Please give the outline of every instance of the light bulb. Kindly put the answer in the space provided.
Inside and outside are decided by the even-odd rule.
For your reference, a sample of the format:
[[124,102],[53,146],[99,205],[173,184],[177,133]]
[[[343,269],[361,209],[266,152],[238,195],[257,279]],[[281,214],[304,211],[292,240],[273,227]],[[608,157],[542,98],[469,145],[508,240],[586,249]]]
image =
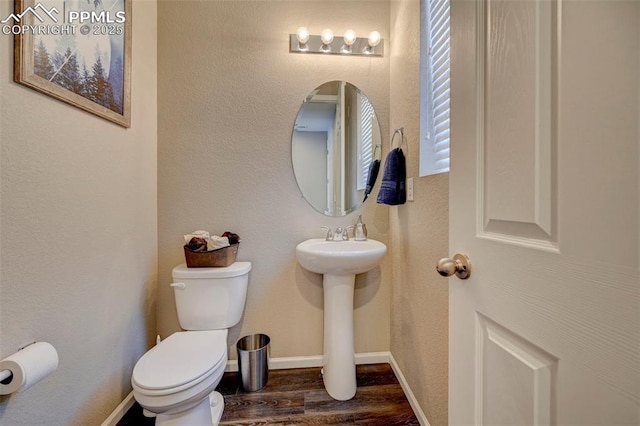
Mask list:
[[321,40],[324,45],[328,45],[332,43],[334,37],[333,32],[331,29],[324,29],[321,33]]
[[303,45],[307,43],[309,39],[310,35],[308,29],[305,27],[299,27],[297,31],[297,39],[299,43]]
[[373,47],[377,46],[380,42],[381,41],[381,37],[380,33],[376,31],[371,31],[368,37],[368,42],[369,46]]
[[344,41],[345,45],[350,46],[351,46],[355,43],[356,39],[356,33],[352,30],[347,30],[344,35]]

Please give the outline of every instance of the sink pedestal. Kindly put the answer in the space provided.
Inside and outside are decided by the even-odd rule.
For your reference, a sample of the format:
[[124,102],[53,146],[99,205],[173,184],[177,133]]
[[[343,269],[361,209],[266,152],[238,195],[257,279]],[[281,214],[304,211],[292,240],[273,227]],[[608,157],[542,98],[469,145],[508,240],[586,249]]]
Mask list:
[[355,274],[364,273],[378,266],[387,249],[383,243],[370,239],[363,241],[344,240],[340,241],[328,241],[324,239],[309,239],[297,245],[296,256],[302,267],[312,272],[323,274],[324,318],[323,377],[325,387],[330,396],[337,400],[348,400],[354,397],[356,390],[356,375],[354,345],[354,319],[353,310],[355,279]]
[[349,400],[356,394],[356,374],[354,348],[354,330],[353,309],[355,274],[339,275],[325,274],[323,278],[324,296],[324,336],[323,359],[323,378],[325,387],[330,396],[337,400]]

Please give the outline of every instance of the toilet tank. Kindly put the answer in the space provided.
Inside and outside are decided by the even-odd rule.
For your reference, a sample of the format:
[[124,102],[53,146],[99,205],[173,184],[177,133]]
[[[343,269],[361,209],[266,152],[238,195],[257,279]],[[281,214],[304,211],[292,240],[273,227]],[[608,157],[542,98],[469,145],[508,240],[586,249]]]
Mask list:
[[184,264],[175,267],[172,272],[176,308],[180,325],[185,330],[203,330],[226,329],[231,327],[239,322],[243,313],[247,294],[249,272],[251,268],[251,262],[237,262],[227,267],[205,268],[189,268]]

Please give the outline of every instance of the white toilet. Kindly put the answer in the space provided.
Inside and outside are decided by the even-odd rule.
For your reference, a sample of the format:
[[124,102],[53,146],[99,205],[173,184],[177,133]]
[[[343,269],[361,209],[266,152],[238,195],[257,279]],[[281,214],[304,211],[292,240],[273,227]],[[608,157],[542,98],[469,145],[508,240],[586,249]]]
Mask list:
[[238,323],[244,310],[248,284],[248,278],[251,262],[237,262],[227,267],[215,268],[188,268],[183,263],[172,270],[174,292],[179,323],[184,331],[174,333],[144,354],[135,365],[131,380],[135,399],[146,410],[145,414],[156,415],[156,425],[217,425],[223,412],[224,402],[222,395],[214,391],[221,379],[227,363],[227,329]]

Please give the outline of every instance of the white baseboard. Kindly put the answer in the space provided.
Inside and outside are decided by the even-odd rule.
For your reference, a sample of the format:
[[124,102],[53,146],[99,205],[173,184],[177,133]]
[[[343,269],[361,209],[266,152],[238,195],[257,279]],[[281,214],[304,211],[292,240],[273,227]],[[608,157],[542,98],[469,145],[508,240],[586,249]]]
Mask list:
[[[269,369],[272,370],[302,368],[307,368],[322,367],[322,355],[314,355],[316,356],[295,357],[269,358]],[[357,365],[364,364],[389,363],[390,352],[371,352],[369,353],[361,353],[355,354],[355,361]],[[238,364],[237,360],[229,360],[225,369],[226,372],[238,372]]]
[[103,422],[101,426],[116,426],[117,424],[131,407],[132,407],[135,401],[132,390],[125,398],[116,408],[107,419]]
[[[398,365],[393,356],[390,352],[371,352],[369,353],[361,353],[355,354],[355,360],[357,365],[388,363],[390,364],[421,426],[430,426],[426,416],[417,401]],[[322,367],[322,355],[316,356],[272,358],[269,359],[269,370],[300,368]],[[132,390],[100,426],[115,426],[126,413],[131,408],[135,401]],[[226,372],[238,372],[238,367],[237,360],[229,360],[225,369]]]
[[426,416],[419,404],[416,398],[408,384],[399,366],[394,358],[392,354],[389,354],[389,362],[397,378],[401,385],[406,397],[410,404],[421,426],[430,426],[430,425]]
[[[322,356],[307,356],[305,357],[295,357],[277,358],[269,357],[269,370],[300,368],[322,367]],[[228,360],[226,365],[225,372],[239,372],[238,362],[237,360]]]

